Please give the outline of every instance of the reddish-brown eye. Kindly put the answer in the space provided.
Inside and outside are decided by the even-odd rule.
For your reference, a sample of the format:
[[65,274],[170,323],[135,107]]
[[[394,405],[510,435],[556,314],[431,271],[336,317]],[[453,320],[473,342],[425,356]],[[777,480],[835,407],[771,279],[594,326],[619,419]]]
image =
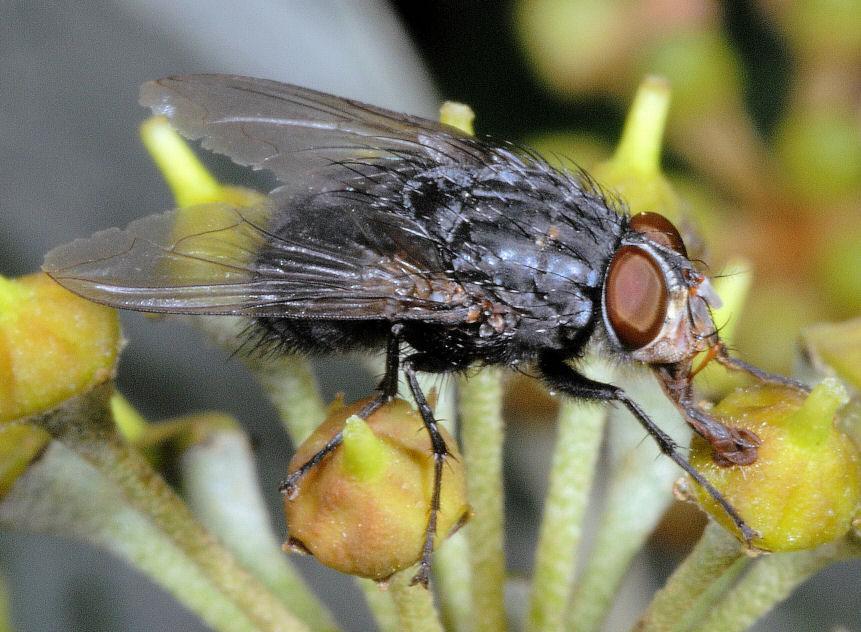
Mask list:
[[609,322],[616,336],[623,346],[632,350],[641,348],[651,342],[658,335],[667,312],[668,292],[663,275],[657,263],[649,253],[639,247],[627,245],[618,249],[609,267],[605,290],[605,305]]
[[641,212],[631,218],[629,225],[631,229],[641,233],[649,239],[673,250],[686,257],[687,253],[684,243],[680,234],[676,228],[671,222],[661,215],[653,212]]

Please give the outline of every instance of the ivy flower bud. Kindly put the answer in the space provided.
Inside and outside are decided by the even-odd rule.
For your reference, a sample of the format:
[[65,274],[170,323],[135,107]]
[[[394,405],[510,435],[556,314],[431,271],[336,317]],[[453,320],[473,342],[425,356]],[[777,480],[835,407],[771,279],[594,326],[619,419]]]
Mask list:
[[111,377],[122,342],[116,311],[75,296],[50,279],[46,274],[38,273],[15,279],[0,278],[0,422],[17,419],[55,406],[72,396]]
[[[729,425],[754,432],[762,440],[757,461],[747,466],[720,467],[712,460],[710,445],[697,435],[692,441],[690,463],[717,488],[739,513],[761,536],[754,546],[768,551],[787,551],[811,548],[839,537],[849,530],[861,496],[861,453],[853,441],[835,427],[835,413],[848,399],[845,389],[837,379],[826,378],[807,396],[787,387],[762,384],[734,391],[714,408],[713,414]],[[729,530],[737,531],[729,518],[699,486],[692,486],[699,502],[712,517]]]
[[[420,416],[405,400],[397,399],[379,408],[364,421],[356,414],[372,400],[365,399],[346,407],[337,407],[296,452],[288,468],[291,473],[305,463],[339,431],[343,431],[343,444],[310,470],[297,484],[296,493],[284,498],[289,538],[284,550],[312,554],[323,564],[345,573],[382,581],[417,562],[423,546],[433,488],[434,464],[429,438]],[[435,546],[469,518],[462,461],[453,438],[440,428],[450,452],[444,464]]]

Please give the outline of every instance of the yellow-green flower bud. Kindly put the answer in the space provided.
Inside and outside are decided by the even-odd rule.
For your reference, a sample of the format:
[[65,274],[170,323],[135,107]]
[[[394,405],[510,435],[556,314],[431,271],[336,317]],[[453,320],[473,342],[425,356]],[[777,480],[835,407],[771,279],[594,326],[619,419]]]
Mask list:
[[[722,467],[714,463],[709,445],[698,436],[692,440],[690,461],[725,497],[739,513],[762,537],[753,543],[764,550],[785,551],[810,548],[839,537],[849,530],[861,496],[861,453],[852,440],[835,427],[835,413],[848,399],[844,388],[837,379],[827,378],[806,397],[791,388],[768,384],[761,384],[732,392],[711,411],[728,425],[752,431],[762,440],[757,461],[747,466]],[[698,501],[712,517],[728,529],[737,531],[726,514],[703,489],[694,486]]]
[[67,291],[44,274],[38,273],[15,279],[0,278],[0,422],[20,418],[55,406],[72,396],[108,379],[112,375],[117,356],[122,344],[118,318],[115,310],[82,299]]
[[[346,407],[336,407],[294,455],[288,471],[293,472],[306,462],[338,432],[343,431],[343,444],[299,480],[296,493],[284,500],[289,536],[284,550],[310,552],[323,564],[342,572],[382,581],[417,562],[424,542],[433,487],[434,465],[429,438],[419,414],[405,400],[397,399],[379,408],[364,421],[356,415],[371,399],[365,399]],[[441,430],[450,452],[443,468],[441,499],[435,546],[468,518],[462,461],[453,437]]]

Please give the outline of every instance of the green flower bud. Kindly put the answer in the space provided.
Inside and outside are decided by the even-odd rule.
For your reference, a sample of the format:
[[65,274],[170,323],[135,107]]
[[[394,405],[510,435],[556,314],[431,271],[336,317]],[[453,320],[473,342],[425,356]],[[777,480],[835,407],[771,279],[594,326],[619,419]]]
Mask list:
[[[844,387],[836,379],[826,378],[806,398],[796,390],[771,384],[760,384],[733,392],[714,408],[713,414],[729,425],[753,431],[762,440],[757,461],[747,466],[721,467],[712,460],[709,444],[697,436],[692,440],[690,462],[719,490],[738,512],[762,537],[753,543],[759,548],[772,551],[787,551],[811,548],[839,537],[849,530],[861,496],[861,453],[852,440],[835,427],[835,413],[848,399]],[[699,503],[715,520],[732,531],[737,531],[727,515],[703,489],[693,485]]]
[[69,292],[41,272],[15,279],[0,278],[0,422],[17,419],[56,406],[68,398],[110,378],[122,343],[117,311],[80,298]]
[[542,81],[557,91],[572,94],[595,90],[606,90],[609,82],[617,80],[620,75],[617,68],[629,55],[629,50],[624,41],[628,34],[625,22],[625,9],[618,3],[601,0],[521,0],[514,5],[515,32],[527,62]]
[[675,31],[655,41],[642,60],[644,70],[667,77],[675,90],[673,119],[684,121],[701,121],[704,112],[714,112],[731,105],[741,92],[741,65],[737,54],[725,36],[717,29],[696,27]]
[[836,375],[854,389],[856,393],[861,392],[861,316],[847,321],[836,323],[820,323],[809,326],[804,330],[802,339],[805,357],[812,365],[813,370],[820,375]]
[[769,13],[770,21],[781,29],[782,33],[800,57],[825,60],[852,68],[861,53],[861,30],[858,23],[859,5],[856,0],[820,0],[816,2],[806,2],[802,0],[784,0],[780,2],[763,2],[759,5]]
[[859,138],[858,115],[854,107],[843,107],[835,105],[827,110],[809,107],[797,107],[784,118],[777,131],[775,142],[775,151],[786,175],[789,187],[806,200],[820,206],[824,204],[846,202],[853,204],[861,193],[861,142]]
[[[334,406],[327,418],[297,451],[290,463],[291,473],[305,463],[339,431],[343,431],[343,444],[307,473],[298,483],[297,492],[284,500],[289,537],[284,550],[311,553],[323,564],[342,572],[381,581],[417,562],[421,555],[433,487],[434,463],[429,438],[420,416],[405,400],[397,399],[381,407],[364,421],[356,415],[371,399],[365,399],[348,406]],[[444,465],[435,547],[469,518],[462,461],[453,438],[441,429],[450,453]]]

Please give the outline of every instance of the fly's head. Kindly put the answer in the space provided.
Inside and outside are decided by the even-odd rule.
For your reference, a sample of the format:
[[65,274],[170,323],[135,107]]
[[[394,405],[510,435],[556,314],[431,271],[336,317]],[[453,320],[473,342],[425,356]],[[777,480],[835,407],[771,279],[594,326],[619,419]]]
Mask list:
[[677,365],[689,370],[691,360],[698,352],[717,346],[719,342],[710,309],[721,304],[707,277],[695,270],[691,263],[679,232],[667,219],[655,213],[641,213],[631,218],[628,233],[615,253],[605,275],[602,299],[604,325],[612,344],[629,358],[652,365]]

